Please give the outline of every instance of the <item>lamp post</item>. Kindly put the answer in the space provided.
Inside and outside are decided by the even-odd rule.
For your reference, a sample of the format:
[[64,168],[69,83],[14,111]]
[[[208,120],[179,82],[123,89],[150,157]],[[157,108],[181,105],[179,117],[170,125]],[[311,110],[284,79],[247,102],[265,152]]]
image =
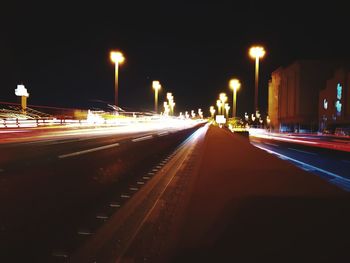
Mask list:
[[215,109],[214,106],[210,106],[210,110],[211,116],[214,120]]
[[229,113],[230,107],[228,103],[224,103],[226,104],[224,105],[226,114],[225,113],[227,120],[229,116]]
[[115,64],[115,106],[118,107],[118,72],[119,64],[122,64],[125,60],[125,59],[122,53],[118,51],[111,51],[110,53],[110,57],[111,61]]
[[170,109],[170,115],[174,115],[174,106],[175,108],[174,95],[173,97],[172,93],[168,92],[167,94],[167,98]]
[[159,81],[153,81],[152,84],[152,88],[154,89],[155,93],[154,109],[155,112],[158,113],[158,92],[161,88],[161,83],[160,85]]
[[225,104],[227,100],[227,97],[225,93],[220,93],[219,98],[221,102],[222,109],[222,113],[224,116],[225,112]]
[[218,109],[218,115],[222,114],[221,113],[221,108],[222,107],[221,103],[222,105],[221,100],[217,100],[216,105]]
[[235,118],[236,116],[236,95],[237,91],[240,87],[241,85],[239,80],[237,79],[231,79],[229,83],[230,88],[233,90],[233,94],[232,111],[232,117]]
[[255,109],[257,112],[258,108],[258,86],[259,68],[259,59],[263,57],[264,57],[265,53],[266,53],[263,47],[259,46],[254,46],[250,48],[249,53],[250,56],[255,59],[255,98],[254,103]]

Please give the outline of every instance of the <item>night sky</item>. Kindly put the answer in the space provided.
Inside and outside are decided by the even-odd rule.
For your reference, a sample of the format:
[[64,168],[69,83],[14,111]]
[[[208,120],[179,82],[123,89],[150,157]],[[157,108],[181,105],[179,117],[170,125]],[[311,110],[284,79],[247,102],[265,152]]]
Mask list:
[[350,58],[350,19],[345,4],[339,4],[335,1],[325,4],[316,1],[312,4],[282,1],[277,6],[264,1],[245,1],[238,5],[234,1],[214,2],[166,1],[155,2],[145,1],[83,2],[79,4],[48,1],[41,3],[12,1],[1,6],[0,71],[0,101],[17,102],[14,91],[18,83],[25,84],[30,94],[29,104],[68,107],[84,107],[91,98],[113,102],[114,90],[114,67],[109,58],[109,50],[118,49],[124,53],[127,62],[120,67],[120,83],[119,102],[121,106],[132,109],[151,110],[153,106],[152,80],[158,79],[164,87],[160,96],[162,102],[166,92],[173,92],[175,99],[177,111],[201,108],[208,114],[209,105],[215,105],[219,92],[227,92],[231,100],[231,93],[228,87],[229,78],[236,77],[241,80],[242,86],[239,92],[237,108],[239,115],[253,111],[254,95],[254,61],[248,57],[248,48],[254,44],[262,44],[268,52],[260,64],[259,98],[262,112],[266,112],[267,98],[267,87],[271,72],[280,66],[287,65],[297,59]]

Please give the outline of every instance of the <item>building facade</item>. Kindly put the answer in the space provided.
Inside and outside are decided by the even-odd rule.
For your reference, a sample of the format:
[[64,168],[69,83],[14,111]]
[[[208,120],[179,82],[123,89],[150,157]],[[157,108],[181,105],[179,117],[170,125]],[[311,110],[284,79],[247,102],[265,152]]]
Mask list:
[[271,122],[271,128],[275,130],[293,132],[314,131],[318,130],[319,120],[319,91],[325,87],[327,79],[331,78],[336,63],[311,60],[299,60],[285,67],[281,67],[271,73],[271,80],[269,86],[269,93],[268,112]]
[[330,129],[332,133],[337,126],[350,126],[350,88],[349,90],[350,82],[350,69],[347,67],[341,67],[334,71],[334,73],[332,77],[326,81],[326,88],[320,91],[319,100],[319,114],[320,130]]

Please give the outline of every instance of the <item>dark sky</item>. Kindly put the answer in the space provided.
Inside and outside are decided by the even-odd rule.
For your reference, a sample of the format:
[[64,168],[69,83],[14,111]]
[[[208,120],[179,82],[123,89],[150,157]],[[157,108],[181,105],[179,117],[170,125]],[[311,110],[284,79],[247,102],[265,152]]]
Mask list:
[[214,2],[164,1],[155,2],[146,1],[80,2],[47,1],[40,3],[31,1],[19,2],[13,1],[1,7],[0,68],[0,101],[17,101],[14,92],[17,83],[23,82],[31,94],[28,104],[78,107],[84,106],[89,99],[98,99],[112,102],[114,91],[114,68],[109,59],[109,50],[114,49],[122,50],[127,60],[120,69],[120,106],[132,108],[153,109],[153,95],[150,82],[155,79],[160,80],[164,88],[160,96],[162,101],[167,91],[173,92],[178,110],[191,110],[200,107],[205,111],[215,102],[219,92],[226,92],[232,97],[227,83],[231,77],[238,77],[243,83],[238,95],[238,114],[252,111],[254,96],[254,62],[247,56],[248,48],[253,44],[261,44],[265,46],[268,55],[260,63],[260,102],[262,111],[266,111],[267,97],[267,85],[271,72],[278,67],[292,62],[296,59],[350,58],[350,22],[345,5],[332,1],[326,4],[315,2],[281,1],[277,4],[270,4],[266,1],[243,1],[239,5],[236,1]]

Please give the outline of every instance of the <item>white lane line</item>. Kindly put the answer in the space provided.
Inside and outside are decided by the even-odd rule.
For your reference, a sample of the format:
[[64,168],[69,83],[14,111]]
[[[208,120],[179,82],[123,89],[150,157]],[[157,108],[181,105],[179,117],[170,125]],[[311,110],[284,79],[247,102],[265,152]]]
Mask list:
[[100,214],[96,216],[96,219],[108,219],[108,216],[103,214]]
[[108,206],[115,208],[119,208],[120,206],[120,204],[116,203],[110,203],[110,205]]
[[316,153],[312,153],[310,152],[297,149],[293,148],[287,148],[290,150],[297,151],[298,152],[307,154],[312,155],[318,155]]
[[80,230],[79,229],[78,234],[83,235],[91,235],[92,233],[92,232],[86,229],[87,230],[83,229],[85,230]]
[[137,184],[140,185],[144,185],[144,182],[140,181],[138,181]]
[[119,197],[124,198],[130,198],[130,195],[124,194],[123,194]]
[[119,146],[119,143],[115,143],[113,144],[107,145],[94,148],[86,150],[76,152],[60,155],[57,157],[60,158],[60,159],[69,157],[76,156],[88,153],[97,151],[102,150]]
[[[348,160],[341,160],[341,161],[346,163],[350,163],[350,161]],[[1,172],[1,168],[0,170]]]
[[148,135],[146,136],[145,136],[137,138],[132,139],[132,142],[137,142],[151,139],[154,137],[152,135]]
[[278,156],[283,158],[285,160],[289,160],[299,164],[306,168],[310,169],[311,170],[315,170],[334,177],[343,181],[345,181],[350,182],[350,179],[348,179],[338,175],[331,172],[314,166],[300,161],[290,157],[283,155],[279,153],[263,147],[255,145],[255,147],[259,148],[268,152],[269,153],[274,154]]
[[137,191],[139,189],[136,187],[130,187],[129,190],[133,191]]
[[265,144],[277,147],[279,147],[279,145],[272,143],[264,142]]
[[165,131],[167,132],[164,132],[158,133],[158,136],[164,136],[169,134],[169,132]]

